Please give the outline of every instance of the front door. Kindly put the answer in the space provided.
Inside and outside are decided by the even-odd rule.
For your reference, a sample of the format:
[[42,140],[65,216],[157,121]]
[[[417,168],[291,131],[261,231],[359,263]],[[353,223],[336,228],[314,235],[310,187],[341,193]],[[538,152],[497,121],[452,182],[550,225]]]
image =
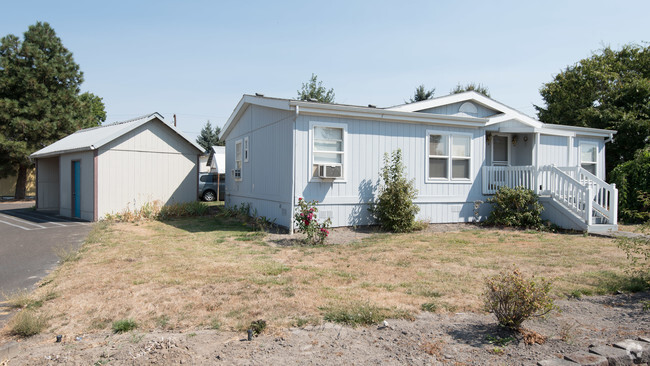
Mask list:
[[510,160],[509,137],[506,135],[493,135],[492,138],[492,166],[510,166]]
[[81,193],[80,180],[80,161],[73,161],[72,164],[72,216],[80,218],[80,200],[81,196],[80,191]]

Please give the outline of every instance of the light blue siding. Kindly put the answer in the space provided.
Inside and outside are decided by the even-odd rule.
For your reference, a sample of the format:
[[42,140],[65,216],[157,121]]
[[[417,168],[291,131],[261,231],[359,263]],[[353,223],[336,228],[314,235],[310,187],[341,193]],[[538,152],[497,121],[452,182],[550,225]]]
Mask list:
[[570,162],[568,160],[569,156],[568,151],[569,147],[568,145],[569,137],[564,136],[540,135],[539,156],[538,163],[540,166],[551,165],[562,167],[570,166]]
[[[322,217],[330,217],[334,226],[364,225],[372,223],[367,209],[368,203],[375,195],[384,155],[401,147],[408,178],[413,179],[419,192],[416,202],[421,208],[418,218],[432,222],[467,222],[473,215],[472,202],[483,198],[481,191],[480,170],[485,159],[485,139],[481,129],[463,128],[423,124],[416,124],[300,115],[297,120],[296,131],[296,184],[294,201],[301,197],[307,200],[318,200],[321,204],[319,210]],[[460,133],[471,134],[472,150],[471,182],[446,182],[432,183],[426,181],[426,165],[428,161],[426,154],[427,134],[429,130],[445,133]],[[328,123],[341,124],[347,126],[347,137],[345,151],[344,181],[325,181],[312,177],[312,166],[310,156],[311,143],[309,135],[310,123]]]
[[[245,112],[228,137],[226,144],[226,204],[230,206],[246,203],[251,204],[251,214],[255,213],[260,216],[276,219],[276,224],[288,227],[291,219],[292,141],[292,131],[294,119],[292,112],[278,110],[257,106],[251,106]],[[248,137],[249,145],[249,158],[247,162],[242,159],[242,181],[235,181],[232,175],[232,171],[235,167],[235,142]]]

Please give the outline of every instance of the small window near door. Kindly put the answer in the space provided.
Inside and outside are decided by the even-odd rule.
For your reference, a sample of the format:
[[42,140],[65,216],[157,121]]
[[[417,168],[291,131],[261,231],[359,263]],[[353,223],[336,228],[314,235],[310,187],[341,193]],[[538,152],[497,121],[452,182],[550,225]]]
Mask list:
[[584,143],[580,145],[580,161],[581,167],[589,172],[594,175],[597,175],[597,145]]

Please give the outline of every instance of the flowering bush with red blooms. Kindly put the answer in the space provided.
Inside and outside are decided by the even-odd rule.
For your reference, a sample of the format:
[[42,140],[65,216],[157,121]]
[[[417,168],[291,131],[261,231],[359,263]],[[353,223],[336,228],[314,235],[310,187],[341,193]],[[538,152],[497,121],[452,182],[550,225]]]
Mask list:
[[302,198],[299,198],[298,206],[294,215],[294,218],[298,231],[305,233],[307,236],[306,243],[314,245],[324,243],[329,234],[329,229],[332,221],[329,218],[321,223],[318,222],[317,217],[318,208],[316,206],[319,201],[310,201],[308,202]]

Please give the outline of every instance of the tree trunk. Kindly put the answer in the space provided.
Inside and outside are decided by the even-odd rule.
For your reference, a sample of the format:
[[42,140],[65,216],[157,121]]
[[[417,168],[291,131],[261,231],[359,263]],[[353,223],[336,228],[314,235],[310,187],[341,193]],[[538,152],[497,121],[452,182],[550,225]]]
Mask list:
[[26,195],[27,172],[27,166],[19,165],[17,178],[15,192],[15,199],[25,199]]

